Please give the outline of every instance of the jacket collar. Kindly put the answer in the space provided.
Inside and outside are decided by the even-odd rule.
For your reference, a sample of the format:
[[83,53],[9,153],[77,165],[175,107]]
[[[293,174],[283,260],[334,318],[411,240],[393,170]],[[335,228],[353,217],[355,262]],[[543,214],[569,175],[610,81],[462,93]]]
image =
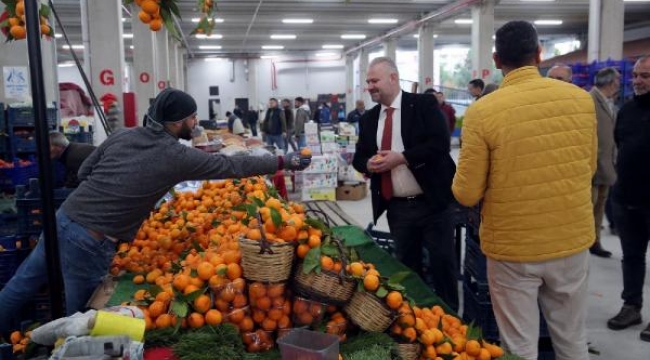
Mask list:
[[639,106],[646,107],[650,107],[650,92],[647,93],[642,95],[636,95],[634,96],[634,100]]
[[510,71],[504,78],[502,84],[499,88],[503,88],[508,86],[517,84],[525,81],[537,78],[541,78],[538,67],[534,66],[526,66]]
[[[393,101],[391,105],[389,106],[395,109],[401,109],[402,107],[402,97],[403,91],[400,91]],[[382,104],[381,106],[380,113],[387,109],[389,107]]]

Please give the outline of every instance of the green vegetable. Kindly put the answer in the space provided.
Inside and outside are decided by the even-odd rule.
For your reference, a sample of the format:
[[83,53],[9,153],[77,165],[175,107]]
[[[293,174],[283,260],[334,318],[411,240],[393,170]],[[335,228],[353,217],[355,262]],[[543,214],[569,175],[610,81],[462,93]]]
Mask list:
[[181,335],[179,340],[173,347],[174,354],[181,360],[207,360],[211,359],[236,360],[242,359],[245,353],[243,344],[239,335],[237,328],[231,325],[222,325],[217,327],[207,326]]

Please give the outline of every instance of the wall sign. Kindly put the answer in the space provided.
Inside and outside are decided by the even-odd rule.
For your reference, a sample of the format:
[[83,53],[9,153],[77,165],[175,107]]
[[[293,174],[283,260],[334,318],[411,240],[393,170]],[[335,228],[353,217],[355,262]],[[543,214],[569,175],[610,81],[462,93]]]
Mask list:
[[139,80],[143,83],[148,83],[150,80],[150,76],[148,72],[141,72],[139,76]]
[[157,85],[160,90],[166,89],[165,88],[166,86],[166,82],[161,80],[162,81],[159,81]]
[[3,67],[3,80],[5,97],[20,100],[26,99],[30,94],[27,67]]
[[108,69],[105,69],[101,71],[99,75],[100,81],[103,85],[107,86],[114,85],[115,83],[114,74],[112,70]]

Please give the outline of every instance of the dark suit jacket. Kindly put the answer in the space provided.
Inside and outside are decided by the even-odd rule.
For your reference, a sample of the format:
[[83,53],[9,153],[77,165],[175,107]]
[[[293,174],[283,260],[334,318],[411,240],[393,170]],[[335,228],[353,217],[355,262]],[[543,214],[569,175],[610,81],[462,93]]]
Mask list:
[[[402,138],[405,150],[403,154],[413,175],[424,192],[427,202],[434,211],[441,211],[446,209],[452,200],[451,184],[455,173],[455,164],[450,155],[450,140],[448,128],[444,115],[440,111],[435,96],[402,92],[401,122]],[[370,110],[365,112],[360,121],[360,132],[353,163],[354,169],[371,177],[371,192],[373,208],[373,217],[375,222],[387,208],[387,203],[380,194],[380,174],[369,173],[366,166],[369,159],[378,152],[377,137],[378,122],[381,106],[379,104]]]
[[63,185],[67,188],[76,188],[80,183],[77,177],[79,169],[85,160],[96,148],[96,147],[90,144],[70,142],[68,146],[62,154],[59,160],[64,166],[66,170],[65,184]]

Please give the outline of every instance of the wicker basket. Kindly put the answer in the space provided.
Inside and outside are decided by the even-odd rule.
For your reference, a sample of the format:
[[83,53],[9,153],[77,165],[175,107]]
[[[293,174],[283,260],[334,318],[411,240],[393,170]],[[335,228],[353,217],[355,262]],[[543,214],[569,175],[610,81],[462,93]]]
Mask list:
[[354,293],[356,283],[354,279],[337,274],[333,272],[323,271],[319,274],[312,272],[304,274],[302,263],[297,267],[293,280],[293,287],[296,292],[301,295],[311,299],[330,304],[339,305],[346,305]]
[[243,271],[243,276],[248,280],[264,282],[279,282],[288,280],[290,276],[295,256],[295,250],[292,243],[272,244],[266,242],[266,248],[264,241],[258,241],[241,238],[239,241],[241,254],[242,254],[241,264]]
[[421,351],[421,347],[419,343],[397,343],[396,347],[398,356],[403,360],[417,360],[420,356]]
[[393,312],[378,298],[374,295],[366,292],[356,292],[344,309],[354,323],[364,330],[370,332],[384,332],[391,324],[394,320]]

